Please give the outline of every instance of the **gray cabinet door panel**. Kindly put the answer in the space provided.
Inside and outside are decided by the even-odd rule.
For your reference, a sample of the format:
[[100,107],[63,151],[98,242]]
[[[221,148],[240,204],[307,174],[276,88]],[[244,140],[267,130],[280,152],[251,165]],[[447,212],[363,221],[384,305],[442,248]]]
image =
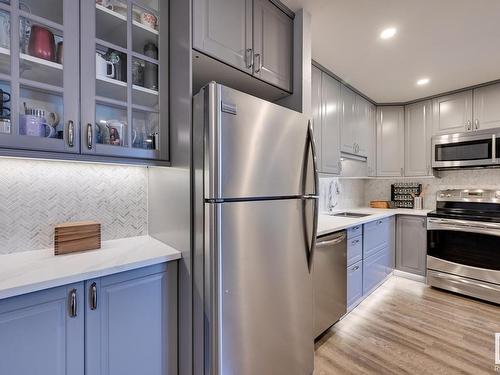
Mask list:
[[500,83],[483,87],[474,90],[473,95],[474,100],[473,105],[474,120],[473,127],[474,130],[481,130],[500,127]]
[[312,123],[314,134],[316,149],[317,164],[319,172],[323,172],[322,161],[322,155],[321,157],[322,149],[322,104],[322,72],[316,67],[312,65],[312,78],[311,76],[312,82],[311,100],[312,108]]
[[254,0],[253,44],[254,50],[254,75],[265,81],[285,90],[291,92],[292,90],[292,69],[293,47],[293,20],[289,17],[269,0]]
[[365,259],[376,253],[382,249],[388,247],[391,240],[390,236],[391,236],[390,224],[391,224],[390,218],[385,218],[368,223],[364,225],[363,246],[363,258]]
[[424,176],[431,174],[431,153],[432,121],[431,110],[432,106],[430,100],[409,105],[405,107],[405,176]]
[[252,69],[248,64],[246,50],[252,48],[252,0],[193,0],[193,47],[214,57],[249,73],[253,72]]
[[[78,283],[19,296],[0,301],[0,374],[25,375],[43,374],[58,375],[84,375],[84,315],[83,304],[84,298],[83,283]],[[69,295],[74,288],[76,292],[76,304],[77,308],[75,317],[69,317],[68,301]]]
[[404,107],[396,106],[386,106],[377,108],[377,176],[404,176]]
[[433,134],[445,134],[456,133],[473,130],[472,123],[472,91],[465,91],[454,94],[440,97],[433,100]]
[[322,144],[321,148],[322,156],[322,173],[329,173],[338,174],[341,172],[340,167],[340,113],[339,109],[340,97],[340,83],[325,73],[322,73]]
[[396,265],[396,269],[419,275],[425,276],[426,272],[426,249],[427,243],[426,218],[424,217],[408,216],[399,216],[397,220]]
[[[168,273],[166,269],[165,264],[109,276],[99,279],[86,281],[86,340],[85,344],[86,356],[86,375],[134,375],[139,374],[162,375],[168,373],[168,344],[169,340],[175,339],[176,331],[168,324],[169,314],[169,308],[168,301],[172,299],[172,291],[167,282]],[[91,305],[94,283],[97,295],[95,310]]]
[[354,130],[356,126],[357,117],[356,114],[356,95],[353,91],[342,85],[341,90],[341,151],[348,153],[354,153],[353,144],[354,134]]
[[349,266],[347,270],[347,308],[351,307],[354,303],[362,298],[363,294],[363,263],[364,262],[360,261],[356,263]]
[[390,266],[391,261],[390,256],[391,252],[389,248],[385,247],[375,254],[363,260],[363,294],[365,295],[369,293],[381,283],[389,274],[392,270]]
[[358,237],[348,239],[347,244],[347,265],[349,266],[363,259],[363,240],[362,236],[356,236]]

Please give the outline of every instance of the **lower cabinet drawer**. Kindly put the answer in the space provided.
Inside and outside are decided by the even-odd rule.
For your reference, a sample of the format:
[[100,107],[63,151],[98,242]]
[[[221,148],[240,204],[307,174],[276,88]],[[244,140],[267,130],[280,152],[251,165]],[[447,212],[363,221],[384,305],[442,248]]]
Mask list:
[[364,244],[363,246],[364,258],[367,258],[373,255],[389,245],[391,239],[390,236],[390,224],[391,226],[390,218],[384,218],[365,224],[364,225],[364,231],[363,238]]
[[363,254],[363,240],[362,236],[358,236],[353,238],[348,239],[347,244],[347,265],[349,266],[353,264],[362,260]]
[[383,281],[388,274],[392,271],[391,266],[391,258],[390,260],[391,253],[389,247],[386,247],[375,254],[363,260],[363,294],[367,294],[381,282]]
[[363,263],[364,262],[360,261],[352,265],[347,268],[347,307],[349,310],[349,307],[363,296]]

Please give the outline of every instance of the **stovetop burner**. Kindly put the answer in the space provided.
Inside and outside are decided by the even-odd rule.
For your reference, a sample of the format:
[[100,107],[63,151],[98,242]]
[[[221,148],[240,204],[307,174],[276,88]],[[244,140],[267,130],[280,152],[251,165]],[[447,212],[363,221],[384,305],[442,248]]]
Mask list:
[[428,213],[429,217],[445,218],[462,220],[492,222],[500,222],[500,191],[496,190],[492,190],[478,189],[474,190],[470,189],[462,190],[446,190],[438,192],[437,197],[436,210]]

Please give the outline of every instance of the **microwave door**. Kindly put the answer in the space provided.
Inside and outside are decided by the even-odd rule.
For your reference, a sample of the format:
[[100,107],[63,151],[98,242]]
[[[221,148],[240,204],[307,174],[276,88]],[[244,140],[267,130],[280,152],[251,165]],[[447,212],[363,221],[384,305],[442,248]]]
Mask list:
[[483,135],[457,134],[452,135],[441,136],[433,138],[432,147],[433,167],[438,168],[486,166],[496,164],[495,156],[496,152],[495,145],[496,138],[490,134]]

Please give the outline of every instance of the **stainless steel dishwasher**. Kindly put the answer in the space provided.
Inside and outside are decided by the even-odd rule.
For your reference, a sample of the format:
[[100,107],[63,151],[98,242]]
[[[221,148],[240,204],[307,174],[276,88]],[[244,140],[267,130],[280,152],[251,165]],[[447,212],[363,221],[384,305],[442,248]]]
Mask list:
[[314,318],[314,337],[317,337],[335,323],[346,313],[347,297],[347,238],[346,231],[341,231],[330,234],[324,236],[318,237],[313,262],[313,284]]

